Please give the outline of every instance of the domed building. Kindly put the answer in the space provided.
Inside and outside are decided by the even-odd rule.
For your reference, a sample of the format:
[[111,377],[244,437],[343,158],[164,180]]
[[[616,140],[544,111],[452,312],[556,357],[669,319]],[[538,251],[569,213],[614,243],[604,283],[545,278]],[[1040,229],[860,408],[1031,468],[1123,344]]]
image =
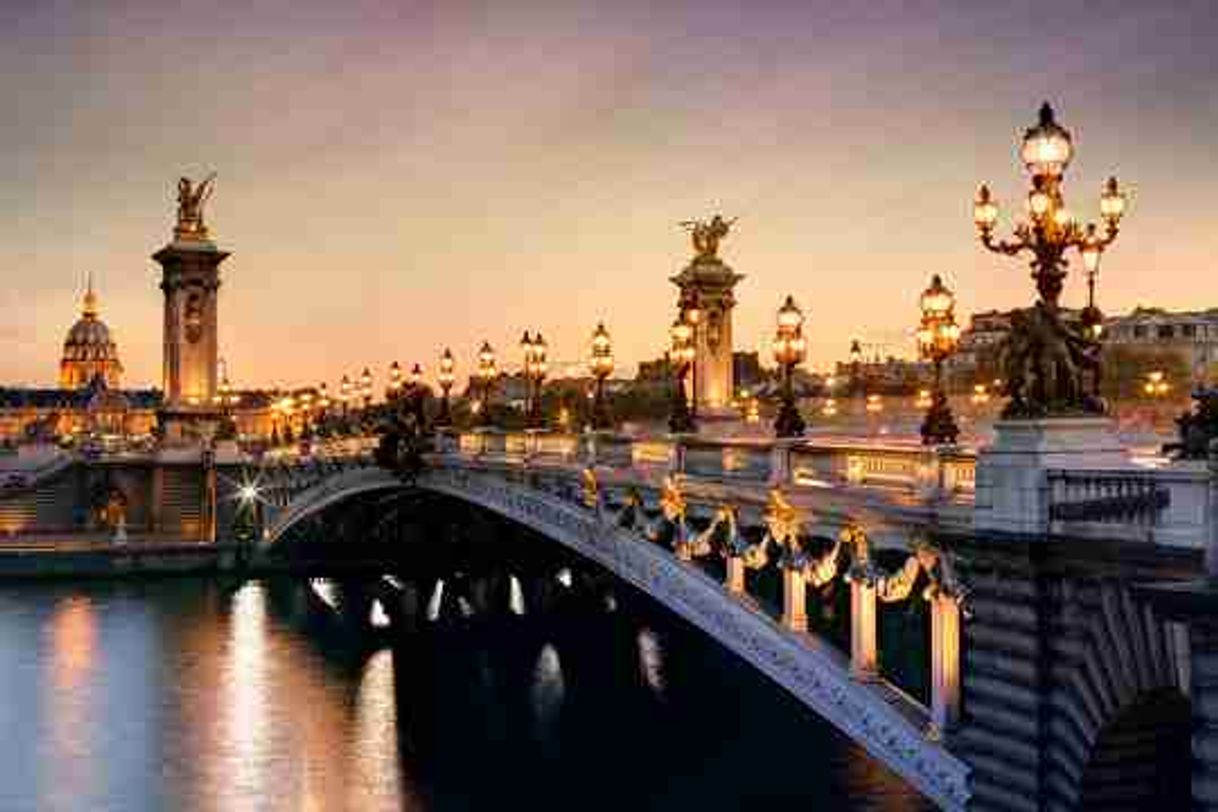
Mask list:
[[109,389],[116,389],[120,387],[122,368],[116,345],[107,326],[98,316],[97,298],[90,280],[83,301],[81,317],[70,329],[65,340],[63,354],[60,365],[59,384],[61,389],[75,390],[85,388],[99,375]]

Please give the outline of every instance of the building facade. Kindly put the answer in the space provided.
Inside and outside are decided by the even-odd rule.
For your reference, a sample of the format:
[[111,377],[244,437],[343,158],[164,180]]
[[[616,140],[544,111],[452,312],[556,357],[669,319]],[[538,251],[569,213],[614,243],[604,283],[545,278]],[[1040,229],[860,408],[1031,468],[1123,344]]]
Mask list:
[[1168,353],[1177,355],[1189,370],[1193,384],[1213,385],[1218,377],[1218,308],[1201,311],[1173,312],[1158,308],[1139,308],[1126,315],[1109,318],[1105,322],[1104,338],[1106,346],[1124,348],[1135,353],[1157,354]]

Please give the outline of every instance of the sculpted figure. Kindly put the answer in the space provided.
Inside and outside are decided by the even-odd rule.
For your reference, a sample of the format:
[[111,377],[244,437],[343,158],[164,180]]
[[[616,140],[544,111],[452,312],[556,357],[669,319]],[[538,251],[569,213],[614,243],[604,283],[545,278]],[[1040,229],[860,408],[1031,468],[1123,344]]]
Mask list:
[[207,231],[203,217],[203,207],[214,190],[215,173],[213,172],[195,186],[189,178],[181,177],[178,183],[177,208],[177,225],[174,232],[179,236],[189,236],[206,237]]
[[697,259],[711,259],[716,258],[719,243],[729,232],[736,219],[726,220],[720,215],[716,213],[710,221],[690,220],[681,222],[680,225],[690,233],[693,247]]

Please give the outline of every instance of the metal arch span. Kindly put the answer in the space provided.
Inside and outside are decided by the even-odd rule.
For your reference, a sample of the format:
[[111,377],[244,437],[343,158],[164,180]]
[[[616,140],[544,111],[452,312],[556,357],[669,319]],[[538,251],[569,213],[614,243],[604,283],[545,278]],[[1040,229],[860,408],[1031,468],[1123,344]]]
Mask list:
[[794,634],[730,596],[717,582],[626,530],[599,521],[592,511],[580,508],[547,493],[488,474],[452,469],[432,469],[417,480],[420,487],[472,503],[526,526],[592,560],[650,595],[755,666],[941,807],[950,810],[965,810],[970,799],[967,766],[938,741],[928,739],[925,726],[904,711],[895,691],[882,682],[864,683],[851,677],[847,658],[809,636]]
[[380,491],[400,489],[405,487],[398,478],[380,467],[360,467],[345,470],[331,475],[296,495],[268,526],[262,542],[264,546],[272,546],[299,522],[337,503],[359,494]]

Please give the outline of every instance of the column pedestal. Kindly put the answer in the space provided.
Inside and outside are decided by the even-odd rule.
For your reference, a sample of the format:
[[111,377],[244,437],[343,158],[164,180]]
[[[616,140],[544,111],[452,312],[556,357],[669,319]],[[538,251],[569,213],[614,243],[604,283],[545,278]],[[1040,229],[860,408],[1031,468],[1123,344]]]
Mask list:
[[931,705],[932,737],[939,737],[951,729],[959,719],[961,691],[961,667],[960,660],[961,644],[960,611],[957,601],[951,597],[938,596],[930,602],[931,618]]
[[1116,436],[1114,420],[1100,417],[1056,417],[1034,420],[1006,420],[995,423],[995,442],[980,451],[977,462],[974,523],[977,530],[1043,536],[1049,529],[1048,469],[1081,469],[1118,468],[1130,465],[1129,453]]
[[876,591],[874,585],[853,581],[851,585],[851,673],[854,678],[863,681],[875,680],[878,675],[878,664],[876,622]]
[[806,582],[802,571],[793,569],[783,569],[783,612],[782,621],[784,626],[793,631],[804,633],[807,629],[806,598]]
[[742,557],[736,556],[728,556],[726,559],[726,575],[725,584],[729,593],[736,595],[743,595],[745,592],[745,565]]

